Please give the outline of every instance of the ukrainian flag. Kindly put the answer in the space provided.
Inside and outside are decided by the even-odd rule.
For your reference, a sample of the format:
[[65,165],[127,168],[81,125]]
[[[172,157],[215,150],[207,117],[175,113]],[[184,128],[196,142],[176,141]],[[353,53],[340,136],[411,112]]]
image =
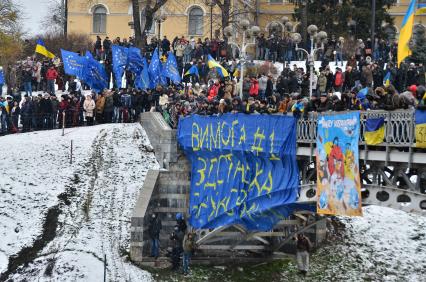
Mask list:
[[415,115],[415,125],[416,123],[415,129],[416,147],[422,148],[426,148],[426,110],[416,110]]
[[46,57],[51,58],[51,59],[55,58],[55,55],[47,50],[45,45],[43,41],[40,39],[38,39],[37,42],[35,52],[45,56]]
[[417,9],[416,11],[416,15],[425,14],[426,12],[426,3],[418,3]]
[[370,118],[366,120],[365,127],[364,137],[367,145],[377,145],[381,143],[383,143],[385,136],[385,130],[384,119],[385,118],[382,117],[378,118]]
[[391,73],[392,72],[388,71],[384,78],[383,84],[384,86],[389,87],[391,83]]
[[233,75],[233,77],[238,77],[240,76],[240,72],[241,66],[242,65],[238,64],[235,69]]
[[409,47],[409,42],[412,34],[414,22],[414,16],[417,8],[416,4],[416,0],[411,0],[411,1],[405,16],[403,20],[400,32],[398,44],[398,50],[397,57],[398,67],[399,67],[401,62],[407,57],[411,55],[411,51]]
[[211,68],[216,68],[216,69],[221,77],[228,77],[229,75],[225,68],[222,66],[211,57],[211,55],[208,55],[208,66],[211,70]]
[[194,63],[194,65],[192,65],[190,69],[184,74],[185,76],[190,75],[197,75],[195,76],[199,77],[199,72],[197,67]]

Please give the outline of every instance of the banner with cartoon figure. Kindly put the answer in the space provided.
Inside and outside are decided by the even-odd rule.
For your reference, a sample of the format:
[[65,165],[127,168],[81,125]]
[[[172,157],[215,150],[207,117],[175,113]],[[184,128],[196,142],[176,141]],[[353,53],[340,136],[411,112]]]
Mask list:
[[327,115],[319,116],[318,120],[317,141],[317,154],[316,158],[317,170],[317,213],[322,214],[342,215],[351,216],[362,216],[361,187],[358,161],[359,159],[358,145],[360,126],[360,116],[359,112],[352,112],[347,114],[331,115]]

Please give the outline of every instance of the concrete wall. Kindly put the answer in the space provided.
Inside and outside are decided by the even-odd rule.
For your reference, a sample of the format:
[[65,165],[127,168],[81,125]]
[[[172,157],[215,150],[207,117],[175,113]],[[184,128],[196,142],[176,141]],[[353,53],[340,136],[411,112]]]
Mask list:
[[161,166],[169,170],[150,170],[147,175],[131,219],[131,234],[130,253],[131,259],[135,262],[141,262],[143,258],[149,255],[150,247],[149,237],[147,233],[147,228],[150,218],[153,213],[157,214],[161,220],[163,228],[160,234],[160,239],[161,249],[164,250],[171,245],[169,241],[169,237],[174,227],[176,214],[181,213],[186,214],[188,209],[190,180],[190,164],[182,152],[177,150],[176,130],[172,130],[167,124],[159,113],[143,113],[141,116],[141,123],[145,130],[154,149],[156,157]]
[[[141,123],[145,130],[154,149],[157,159],[162,166],[168,169],[156,170],[150,170],[147,175],[141,191],[131,219],[131,232],[130,255],[132,260],[137,263],[141,263],[145,257],[150,254],[150,244],[147,232],[147,226],[152,214],[156,213],[162,221],[163,228],[160,234],[160,240],[161,250],[165,250],[172,245],[169,238],[175,224],[175,217],[177,213],[181,213],[186,214],[188,210],[190,182],[190,174],[191,170],[189,162],[183,153],[177,148],[176,131],[170,128],[159,113],[152,113],[150,112],[141,114]],[[325,237],[326,228],[325,221],[320,225],[314,226],[305,232],[311,239],[315,245],[319,244]],[[294,248],[294,243],[290,243],[283,249],[291,252]],[[205,253],[214,256],[214,249]],[[227,244],[232,244],[232,242],[227,242]],[[222,255],[226,253],[220,251]]]

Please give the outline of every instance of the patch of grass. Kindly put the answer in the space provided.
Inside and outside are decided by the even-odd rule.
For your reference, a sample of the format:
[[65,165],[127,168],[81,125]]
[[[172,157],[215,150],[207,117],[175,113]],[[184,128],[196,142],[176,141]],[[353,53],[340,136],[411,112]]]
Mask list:
[[144,266],[143,269],[151,273],[156,281],[187,281],[191,282],[210,281],[230,282],[257,281],[264,281],[268,282],[277,281],[286,281],[287,278],[285,273],[293,273],[297,275],[297,271],[291,264],[291,259],[283,259],[270,262],[254,265],[245,264],[228,266],[191,266],[191,275],[186,277],[181,274],[181,272],[175,272],[168,269],[158,269]]

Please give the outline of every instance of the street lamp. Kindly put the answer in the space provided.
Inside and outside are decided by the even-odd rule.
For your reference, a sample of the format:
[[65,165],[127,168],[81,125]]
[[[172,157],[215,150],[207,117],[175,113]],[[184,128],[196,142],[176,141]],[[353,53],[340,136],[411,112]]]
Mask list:
[[157,43],[158,51],[160,51],[161,33],[160,35],[161,29],[161,23],[165,21],[167,18],[167,16],[161,12],[161,13],[157,15],[154,17],[154,21],[158,24],[158,39]]
[[[229,40],[228,44],[235,46],[239,50],[240,58],[240,94],[240,98],[243,99],[243,87],[244,69],[244,65],[246,62],[246,50],[248,46],[256,44],[256,38],[260,32],[260,28],[257,26],[250,26],[250,22],[246,19],[244,19],[239,22],[239,27],[243,33],[242,40],[242,44],[240,45],[234,41]],[[224,36],[231,39],[235,34],[234,28],[232,26],[228,26],[223,29]],[[245,42],[247,38],[248,42]]]
[[214,39],[213,38],[212,33],[213,25],[212,27],[213,23],[213,8],[216,4],[216,0],[204,0],[204,4],[210,7],[210,40]]
[[[314,59],[315,53],[319,50],[323,50],[324,48],[324,44],[327,40],[328,36],[326,32],[322,31],[318,32],[318,28],[314,25],[310,25],[307,29],[309,36],[310,34],[311,43],[311,47],[310,52],[302,48],[299,48],[298,45],[302,40],[301,34],[297,33],[293,33],[292,36],[293,41],[296,43],[296,51],[300,50],[306,53],[307,55],[310,68],[310,80],[309,97],[311,98],[312,97],[313,89],[313,84],[312,86],[313,79],[314,73],[313,75],[314,69]],[[322,45],[318,48],[314,48],[314,40],[315,40]]]

